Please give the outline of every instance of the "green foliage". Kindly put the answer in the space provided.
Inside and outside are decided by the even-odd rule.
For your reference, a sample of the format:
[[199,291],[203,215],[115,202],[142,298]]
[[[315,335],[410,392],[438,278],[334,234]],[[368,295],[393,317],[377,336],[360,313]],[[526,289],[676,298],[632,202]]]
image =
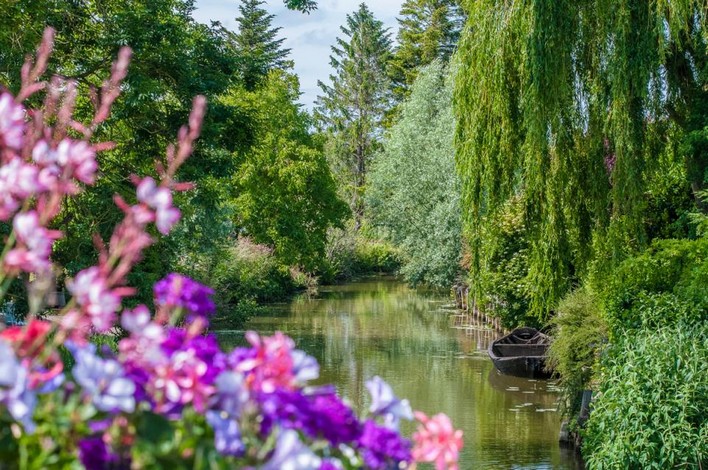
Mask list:
[[580,411],[582,392],[591,388],[591,382],[597,369],[597,362],[607,341],[607,330],[599,298],[587,285],[570,292],[559,304],[552,322],[553,329],[552,334],[553,340],[548,352],[547,366],[560,376],[563,389],[564,406],[563,413],[569,417],[574,417]]
[[401,266],[401,255],[398,249],[388,242],[373,238],[367,238],[362,232],[355,230],[352,222],[344,229],[335,229],[330,231],[324,263],[320,270],[321,280],[326,283],[341,280],[350,279],[356,276],[375,273],[394,273]]
[[708,407],[708,329],[705,320],[692,326],[685,324],[643,331],[639,334],[623,332],[603,357],[600,377],[601,387],[594,400],[592,411],[584,437],[583,453],[589,469],[664,468],[701,468],[708,457],[708,423],[705,412]]
[[495,217],[495,223],[487,225],[481,235],[486,248],[485,257],[480,261],[480,270],[471,270],[469,280],[472,296],[479,307],[489,315],[500,318],[504,328],[514,328],[520,326],[543,326],[543,319],[536,316],[528,309],[533,287],[528,281],[529,245],[522,207],[518,200],[511,200]]
[[315,108],[315,117],[321,130],[325,131],[328,139],[327,156],[353,211],[358,229],[362,222],[364,207],[362,198],[369,164],[380,142],[384,120],[392,99],[386,69],[391,53],[391,42],[390,35],[380,22],[363,2],[357,11],[347,16],[346,25],[341,27],[345,38],[337,38],[330,61],[335,73],[330,76],[331,86],[318,82],[324,94],[318,97]]
[[[582,2],[547,0],[502,3],[490,0],[468,1],[468,22],[459,47],[460,69],[456,82],[457,160],[462,182],[462,201],[473,272],[479,274],[487,249],[483,233],[510,199],[522,198],[529,243],[528,283],[534,286],[529,307],[539,319],[546,316],[572,285],[573,278],[586,273],[595,239],[611,265],[647,245],[644,217],[651,178],[664,147],[675,147],[686,134],[705,126],[706,56],[705,18],[700,0],[646,2],[641,0],[612,1],[596,0]],[[674,157],[689,164],[690,157],[681,150]]]
[[325,248],[327,228],[338,225],[347,213],[347,207],[337,196],[335,183],[324,155],[315,145],[308,132],[309,119],[295,102],[299,94],[297,78],[274,70],[262,86],[252,92],[235,89],[222,99],[228,103],[246,110],[253,119],[255,143],[248,151],[236,156],[239,170],[234,182],[237,195],[235,199],[237,225],[256,242],[274,247],[275,254],[282,263],[289,265],[300,265],[309,270],[314,269],[321,260]]
[[291,67],[291,63],[286,59],[291,50],[282,48],[283,38],[276,39],[281,28],[277,27],[273,28],[271,24],[275,16],[267,13],[265,9],[261,7],[265,2],[261,0],[241,0],[239,7],[240,16],[235,20],[238,24],[238,32],[229,34],[232,47],[239,58],[238,70],[242,81],[247,90],[253,90],[261,81],[265,79],[270,71],[276,69],[285,70]]
[[440,60],[444,63],[448,62],[457,45],[464,20],[458,0],[407,0],[402,4],[398,19],[399,27],[397,38],[398,45],[389,63],[389,73],[392,79],[394,91],[399,98],[405,98],[410,92],[411,87],[415,81],[421,67],[425,66],[436,60]]
[[618,266],[609,279],[596,279],[594,282],[601,291],[611,332],[619,334],[628,329],[639,329],[648,330],[666,325],[699,322],[707,317],[708,311],[708,238],[697,240],[663,240],[655,242],[649,249],[637,256],[626,260]]
[[[154,174],[154,163],[145,155],[160,155],[187,117],[193,96],[201,93],[212,99],[232,84],[236,69],[235,56],[228,51],[225,31],[200,24],[191,19],[193,4],[190,0],[69,1],[40,2],[17,0],[3,10],[0,41],[0,83],[15,90],[20,79],[16,72],[25,54],[33,49],[46,25],[56,28],[55,50],[48,71],[78,81],[79,96],[89,96],[87,88],[100,86],[119,47],[128,44],[133,48],[133,58],[121,97],[114,105],[112,116],[96,133],[96,139],[120,142],[114,150],[100,154],[99,161],[102,171],[96,185],[70,201],[63,209],[55,228],[61,229],[66,237],[55,245],[54,260],[72,275],[96,261],[96,254],[88,234],[99,234],[105,241],[121,216],[111,199],[116,193],[133,203],[134,188],[129,179],[130,174]],[[212,105],[203,127],[203,137],[193,156],[181,171],[179,178],[196,182],[199,190],[175,199],[185,216],[185,223],[174,235],[149,249],[131,280],[140,290],[139,301],[149,302],[152,297],[149,286],[176,264],[176,259],[187,252],[211,249],[229,228],[223,224],[228,207],[223,204],[229,179],[234,170],[230,147],[236,145],[231,139],[223,138],[216,120],[228,113],[232,121],[243,122],[242,116],[232,109]],[[82,98],[77,104],[79,118],[88,116],[91,110],[89,101]]]
[[441,287],[449,287],[458,275],[461,248],[460,235],[461,229],[459,201],[459,182],[455,175],[453,142],[454,122],[452,110],[452,82],[444,65],[437,61],[423,68],[408,100],[403,104],[399,121],[391,128],[380,152],[372,164],[367,189],[368,212],[373,224],[384,228],[395,245],[399,247],[404,261],[401,272],[411,284],[424,282]]

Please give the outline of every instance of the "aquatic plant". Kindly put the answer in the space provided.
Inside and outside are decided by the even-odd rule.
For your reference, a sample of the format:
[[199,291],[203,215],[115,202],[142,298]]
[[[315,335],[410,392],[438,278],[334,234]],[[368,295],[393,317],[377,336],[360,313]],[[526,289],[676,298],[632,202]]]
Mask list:
[[[52,243],[63,235],[55,227],[64,202],[98,178],[98,154],[114,145],[90,142],[95,129],[107,119],[127,71],[131,50],[122,48],[109,78],[91,97],[96,111],[90,123],[73,119],[78,94],[76,83],[58,78],[41,82],[52,49],[53,31],[47,30],[34,60],[28,60],[22,70],[22,86],[16,95],[0,90],[0,222],[11,225],[0,263],[0,302],[18,275],[30,280],[30,310],[26,325],[11,326],[0,332],[0,458],[3,468],[76,467],[78,463],[89,469],[122,468],[245,468],[282,469],[405,468],[418,462],[434,462],[437,469],[455,468],[462,441],[446,416],[417,415],[421,425],[412,443],[398,432],[399,419],[414,419],[409,402],[399,399],[382,379],[375,377],[367,384],[373,399],[368,415],[360,418],[330,387],[309,385],[319,375],[317,360],[295,347],[294,341],[281,333],[266,338],[247,332],[248,345],[226,353],[207,329],[215,307],[210,288],[173,272],[154,286],[155,312],[144,304],[126,310],[121,303],[135,292],[127,283],[128,274],[154,240],[148,231],[168,234],[179,220],[180,212],[172,203],[172,192],[187,190],[192,185],[177,181],[176,172],[191,153],[205,112],[205,98],[196,97],[187,125],[180,130],[176,145],[168,147],[165,161],[157,164],[158,178],[131,176],[136,189],[133,203],[117,195],[113,198],[124,216],[107,243],[97,237],[98,263],[79,272],[65,284],[73,297],[53,323],[38,318],[55,268],[51,261]],[[122,330],[115,348],[96,346],[95,334],[113,335]],[[41,91],[45,91],[41,108],[25,104],[38,102]]]

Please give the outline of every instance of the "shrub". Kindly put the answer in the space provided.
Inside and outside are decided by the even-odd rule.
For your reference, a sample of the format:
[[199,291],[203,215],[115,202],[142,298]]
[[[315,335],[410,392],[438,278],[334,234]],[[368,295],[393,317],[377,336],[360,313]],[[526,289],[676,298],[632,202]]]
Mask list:
[[551,322],[553,326],[552,335],[553,341],[549,349],[547,366],[559,374],[563,388],[564,414],[569,417],[577,415],[580,410],[582,391],[588,389],[596,369],[596,364],[602,348],[606,346],[607,332],[598,296],[588,287],[582,287],[567,295],[558,305],[556,315]]
[[708,423],[705,412],[708,408],[708,329],[705,321],[690,327],[685,324],[649,331],[621,333],[601,361],[600,390],[596,395],[584,437],[583,453],[590,469],[625,468],[660,469],[681,467],[702,468],[708,456]]
[[665,325],[674,325],[681,321],[694,322],[704,318],[708,309],[708,238],[697,240],[661,240],[654,243],[649,249],[637,256],[626,260],[612,273],[609,279],[594,283],[602,289],[604,304],[607,312],[608,324],[612,333],[635,328],[653,328]]
[[332,229],[329,233],[325,258],[319,271],[323,282],[333,282],[337,280],[347,279],[360,275],[375,273],[394,273],[401,266],[401,259],[399,251],[390,243],[357,232],[350,226],[345,229]]

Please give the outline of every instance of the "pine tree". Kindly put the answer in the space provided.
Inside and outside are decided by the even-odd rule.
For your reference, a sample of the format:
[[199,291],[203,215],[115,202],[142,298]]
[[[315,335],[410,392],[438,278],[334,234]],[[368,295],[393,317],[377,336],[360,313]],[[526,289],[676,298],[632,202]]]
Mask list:
[[399,99],[408,95],[411,86],[417,76],[419,68],[429,64],[437,58],[447,63],[456,47],[464,20],[463,14],[459,4],[459,0],[407,0],[403,3],[400,13],[398,39],[399,44],[390,63],[390,71],[396,94]]
[[383,131],[383,120],[392,103],[389,81],[386,72],[386,66],[391,54],[391,43],[390,34],[376,18],[363,2],[357,11],[347,16],[346,25],[341,27],[345,38],[337,38],[329,60],[336,73],[330,76],[331,86],[318,82],[324,94],[316,100],[315,115],[321,129],[329,134],[330,159],[336,173],[348,188],[350,203],[358,228],[364,211],[362,195],[365,184],[368,164],[379,144]]
[[291,67],[291,62],[287,60],[290,50],[282,47],[285,38],[276,39],[281,28],[271,26],[274,16],[261,7],[263,0],[242,0],[239,10],[240,15],[236,20],[238,24],[238,32],[231,34],[232,46],[240,59],[240,71],[244,84],[248,90],[252,90],[267,76],[268,72],[274,69],[286,70]]

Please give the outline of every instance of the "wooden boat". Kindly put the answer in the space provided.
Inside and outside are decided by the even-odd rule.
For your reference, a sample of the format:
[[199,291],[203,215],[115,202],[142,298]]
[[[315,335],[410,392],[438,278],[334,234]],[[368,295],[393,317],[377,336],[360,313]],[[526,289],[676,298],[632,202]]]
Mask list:
[[544,370],[547,350],[550,340],[548,336],[533,328],[524,327],[515,329],[511,333],[492,342],[488,349],[488,353],[496,368],[503,374],[531,378],[548,378],[551,374]]

